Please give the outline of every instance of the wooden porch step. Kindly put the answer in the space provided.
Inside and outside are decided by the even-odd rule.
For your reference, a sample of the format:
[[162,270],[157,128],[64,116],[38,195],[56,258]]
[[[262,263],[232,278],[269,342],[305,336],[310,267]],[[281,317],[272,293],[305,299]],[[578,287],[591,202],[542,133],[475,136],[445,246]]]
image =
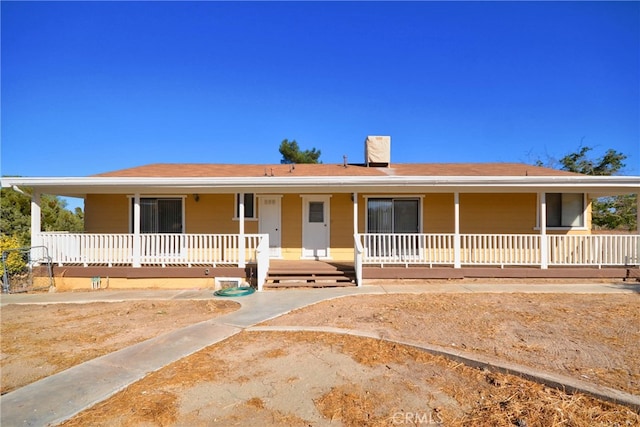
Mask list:
[[290,281],[285,282],[277,283],[267,283],[263,286],[266,288],[284,288],[305,287],[309,288],[330,287],[341,287],[356,286],[356,284],[352,282],[322,282]]
[[269,272],[280,274],[296,274],[303,275],[312,274],[321,275],[342,274],[346,272],[352,272],[356,270],[352,269],[339,269],[335,268],[319,269],[290,268],[284,268],[270,267]]
[[324,287],[355,286],[355,271],[352,266],[348,266],[316,261],[286,262],[274,262],[271,266],[266,279],[265,288],[272,288],[303,287]]
[[267,277],[268,281],[278,282],[285,281],[305,281],[309,282],[314,281],[353,281],[350,277],[343,275],[273,275],[269,274]]

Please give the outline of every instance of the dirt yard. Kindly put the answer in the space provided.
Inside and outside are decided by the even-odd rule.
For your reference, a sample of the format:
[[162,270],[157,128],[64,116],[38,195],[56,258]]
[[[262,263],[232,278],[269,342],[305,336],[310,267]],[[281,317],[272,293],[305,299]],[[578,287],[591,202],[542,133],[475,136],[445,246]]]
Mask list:
[[74,304],[26,305],[9,305],[1,308],[1,343],[0,362],[2,394],[78,364],[173,330],[236,310],[240,307],[237,303],[221,300],[198,301],[151,301]]
[[428,343],[480,353],[562,374],[640,395],[640,294],[458,294],[420,295],[398,294],[393,295],[370,295],[344,298],[320,303],[268,322],[264,325],[290,325],[331,326],[378,332],[385,338]]
[[[409,347],[378,340],[323,333],[299,332],[244,332],[161,369],[63,424],[69,426],[217,425],[314,426],[468,425],[531,426],[640,425],[640,416],[626,407],[605,403],[579,394],[570,395],[520,378],[471,368],[441,357],[432,356]],[[640,395],[640,295],[496,294],[374,295],[354,296],[323,302],[265,323],[269,325],[323,325],[379,332],[386,338],[424,342],[481,353],[602,384]],[[171,307],[184,301],[159,302],[113,303],[81,307],[73,305],[37,307],[11,306],[2,308],[2,380],[5,387],[5,371],[29,359],[33,370],[53,363],[48,344],[61,342],[55,353],[67,354],[88,353],[99,347],[109,351],[110,342],[130,333],[132,323],[154,329],[157,318],[178,321]],[[226,301],[199,301],[211,305],[204,319],[234,308]],[[91,338],[72,338],[86,329],[103,330],[107,320],[113,334],[95,335]],[[139,306],[147,307],[147,319],[127,319]],[[197,322],[193,306],[187,310],[185,324]],[[8,346],[5,330],[8,321],[13,330]],[[49,335],[44,342],[35,338],[46,330]],[[122,320],[122,329],[111,327]]]

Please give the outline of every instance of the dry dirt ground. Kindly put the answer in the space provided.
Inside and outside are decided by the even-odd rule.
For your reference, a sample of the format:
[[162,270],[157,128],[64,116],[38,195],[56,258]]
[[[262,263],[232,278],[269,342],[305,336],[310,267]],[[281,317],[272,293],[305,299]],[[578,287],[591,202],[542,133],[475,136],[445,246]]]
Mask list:
[[397,294],[393,295],[366,295],[323,302],[270,321],[265,325],[289,325],[330,326],[377,332],[386,339],[428,343],[480,353],[562,374],[640,395],[640,294],[457,294],[421,295]]
[[241,307],[237,303],[222,300],[196,301],[148,301],[75,304],[23,305],[7,305],[1,309],[0,388],[2,394],[78,364],[154,337],[160,334],[233,311]]
[[[620,426],[640,425],[640,416],[630,409],[577,394],[571,395],[513,376],[476,369],[405,346],[368,338],[309,332],[244,332],[163,368],[63,424],[68,426],[235,425],[293,426],[492,425],[500,426],[595,425]],[[324,325],[378,332],[386,338],[424,342],[482,353],[640,394],[640,295],[498,294],[361,295],[323,302],[272,320],[264,325]],[[122,325],[117,334],[128,335],[131,324],[152,326],[160,311],[170,312],[170,307],[183,301],[164,302],[139,302],[127,304],[154,305],[145,319],[126,320],[126,316],[100,312],[116,303],[99,306],[3,307],[2,373],[17,362],[28,350],[41,366],[49,363],[48,348],[32,338],[45,327],[57,332],[63,324],[75,325],[78,335],[86,329],[83,317],[77,317],[77,322],[60,321],[52,308],[85,310],[103,321]],[[88,351],[115,337],[106,335],[104,340],[70,340],[61,346],[61,354]],[[20,312],[26,312],[13,339],[13,358],[5,352],[5,320],[17,318]],[[232,307],[215,306],[209,317]],[[122,305],[117,313],[133,312]],[[15,312],[6,317],[7,307]],[[229,302],[216,300],[202,304]]]

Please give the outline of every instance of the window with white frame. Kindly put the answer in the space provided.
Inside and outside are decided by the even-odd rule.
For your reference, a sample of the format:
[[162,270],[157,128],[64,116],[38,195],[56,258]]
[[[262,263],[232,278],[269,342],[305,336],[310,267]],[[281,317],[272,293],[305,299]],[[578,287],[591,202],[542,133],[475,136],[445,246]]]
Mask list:
[[[181,198],[140,198],[140,233],[183,233],[183,211]],[[131,228],[134,229],[133,220],[134,222],[133,207],[134,200],[132,197],[131,222]]]
[[584,194],[580,193],[546,193],[546,221],[547,227],[553,228],[554,227],[562,228],[581,227],[585,227],[584,212],[585,208],[584,203]]
[[[256,219],[255,198],[255,193],[244,193],[244,219]],[[240,194],[235,194],[235,211],[234,218],[238,219],[240,216],[239,212],[240,210]]]

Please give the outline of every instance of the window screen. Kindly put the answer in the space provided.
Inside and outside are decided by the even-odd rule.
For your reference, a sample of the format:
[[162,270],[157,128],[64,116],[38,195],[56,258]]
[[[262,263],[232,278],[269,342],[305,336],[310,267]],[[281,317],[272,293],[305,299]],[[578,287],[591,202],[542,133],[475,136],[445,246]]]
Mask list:
[[[141,233],[182,233],[183,224],[182,217],[182,200],[176,198],[172,199],[152,198],[140,198],[140,229]],[[132,230],[133,228],[133,215],[132,213]],[[132,207],[134,202],[132,198]]]
[[392,199],[369,199],[367,208],[368,222],[368,233],[389,233],[393,232],[393,203]]
[[418,199],[401,199],[373,198],[368,200],[367,209],[368,233],[418,233],[420,229],[419,220],[420,216]]
[[394,216],[394,233],[419,233],[419,223],[418,200],[393,200]]
[[546,215],[548,227],[580,227],[584,226],[584,195],[580,193],[547,193],[546,196],[547,211]]
[[546,208],[547,212],[546,215],[547,227],[560,227],[562,223],[562,194],[558,193],[550,193],[546,195]]
[[[255,197],[254,193],[244,193],[244,218],[255,218],[255,207],[254,205]],[[239,218],[240,204],[240,194],[236,194],[236,205],[235,218]]]

